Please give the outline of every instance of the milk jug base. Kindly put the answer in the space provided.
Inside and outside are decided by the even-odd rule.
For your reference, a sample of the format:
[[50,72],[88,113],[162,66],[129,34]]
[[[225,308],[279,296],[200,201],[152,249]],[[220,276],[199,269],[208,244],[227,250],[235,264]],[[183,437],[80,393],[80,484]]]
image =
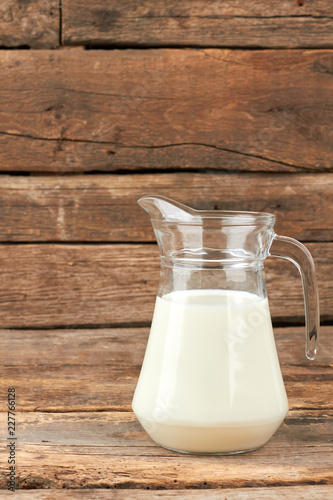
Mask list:
[[170,451],[184,454],[189,455],[213,456],[223,456],[232,455],[243,454],[251,452],[256,450],[263,446],[263,445],[250,449],[236,451],[232,451],[226,452],[227,451],[219,452],[203,452],[187,451],[175,449],[166,446],[160,445],[162,447]]
[[169,450],[186,454],[207,455],[229,455],[249,452],[257,449],[266,444],[280,426],[284,418],[285,413],[274,419],[269,419],[265,421],[250,422],[246,422],[235,424],[213,425],[185,425],[174,422],[170,423],[153,421],[145,418],[141,418],[136,414],[142,426],[153,440],[160,446]]

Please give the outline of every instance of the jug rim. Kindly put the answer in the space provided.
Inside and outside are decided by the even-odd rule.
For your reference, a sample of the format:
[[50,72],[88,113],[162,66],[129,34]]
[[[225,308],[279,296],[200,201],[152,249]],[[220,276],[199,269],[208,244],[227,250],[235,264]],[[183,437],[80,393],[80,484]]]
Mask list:
[[165,202],[176,209],[174,212],[163,210],[156,210],[153,215],[150,210],[147,210],[151,218],[151,221],[157,221],[169,223],[175,222],[186,225],[197,225],[201,224],[203,220],[219,221],[219,224],[241,226],[255,226],[259,224],[274,225],[276,219],[274,214],[269,212],[249,211],[217,210],[200,210],[189,207],[181,203],[164,196],[154,195],[145,195],[138,199],[137,203],[145,209],[144,202],[153,200]]

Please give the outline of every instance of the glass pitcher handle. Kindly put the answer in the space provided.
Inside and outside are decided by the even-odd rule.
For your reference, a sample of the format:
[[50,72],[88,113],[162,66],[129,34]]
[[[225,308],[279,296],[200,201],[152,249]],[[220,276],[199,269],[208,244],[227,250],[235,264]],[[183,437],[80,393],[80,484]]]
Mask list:
[[269,251],[269,255],[286,259],[294,263],[299,270],[302,280],[304,298],[306,334],[306,347],[305,352],[308,359],[313,360],[315,359],[317,348],[317,342],[320,322],[318,290],[314,262],[309,250],[302,244],[298,241],[292,238],[283,236],[275,235]]

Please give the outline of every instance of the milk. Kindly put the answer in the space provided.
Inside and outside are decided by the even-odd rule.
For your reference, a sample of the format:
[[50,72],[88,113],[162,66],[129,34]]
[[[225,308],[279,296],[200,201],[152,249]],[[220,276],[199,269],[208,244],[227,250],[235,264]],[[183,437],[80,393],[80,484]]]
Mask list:
[[254,449],[264,444],[278,428],[288,411],[288,403],[277,356],[267,299],[247,292],[220,290],[191,290],[173,292],[157,298],[151,330],[143,365],[133,400],[133,409],[143,427],[156,443],[174,450],[197,453],[229,453]]

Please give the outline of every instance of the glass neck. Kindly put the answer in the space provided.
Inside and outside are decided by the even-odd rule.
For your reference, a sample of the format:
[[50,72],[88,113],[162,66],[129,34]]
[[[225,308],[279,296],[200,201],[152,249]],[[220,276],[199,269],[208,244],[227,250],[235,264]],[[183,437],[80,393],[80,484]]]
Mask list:
[[264,260],[267,256],[274,234],[273,228],[266,225],[256,226],[247,225],[243,226],[233,225],[221,226],[220,221],[206,221],[201,224],[194,224],[172,223],[153,219],[152,223],[159,247],[162,260],[169,265],[192,265],[196,267],[222,267],[228,265],[253,265],[253,262]]
[[233,265],[214,267],[202,267],[178,265],[166,265],[162,262],[160,279],[160,283],[158,295],[161,297],[166,294],[176,291],[197,290],[226,290],[241,291],[254,294],[261,298],[265,298],[267,295],[262,261],[252,261],[252,265],[245,266]]

